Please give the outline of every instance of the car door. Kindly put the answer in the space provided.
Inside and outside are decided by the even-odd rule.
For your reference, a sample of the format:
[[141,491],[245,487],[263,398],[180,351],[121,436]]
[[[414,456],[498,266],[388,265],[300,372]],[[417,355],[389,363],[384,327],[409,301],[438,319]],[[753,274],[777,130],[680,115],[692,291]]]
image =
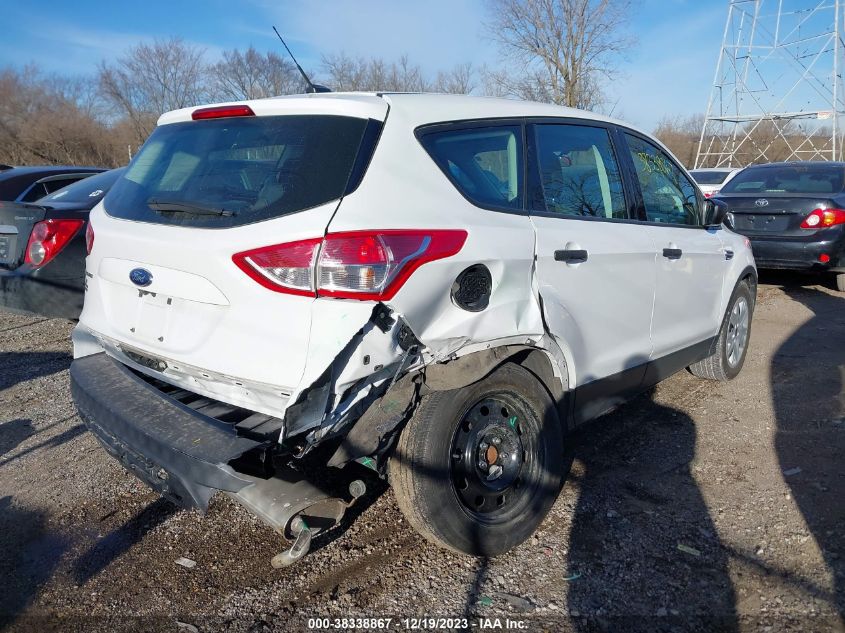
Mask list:
[[619,161],[608,126],[590,121],[570,120],[563,122],[535,122],[529,125],[530,214],[536,231],[537,279],[548,327],[570,349],[574,366],[576,397],[576,422],[599,414],[623,400],[625,395],[639,387],[652,351],[650,329],[655,287],[655,246],[650,228],[632,220],[633,200],[625,191]]
[[677,363],[666,369],[669,373],[695,360],[703,344],[717,334],[722,316],[721,291],[729,257],[716,229],[705,227],[702,218],[703,202],[691,180],[669,155],[655,144],[636,134],[626,131],[623,135],[628,148],[629,164],[641,191],[640,212],[656,245],[657,278],[651,336],[654,360],[658,361],[677,353]]

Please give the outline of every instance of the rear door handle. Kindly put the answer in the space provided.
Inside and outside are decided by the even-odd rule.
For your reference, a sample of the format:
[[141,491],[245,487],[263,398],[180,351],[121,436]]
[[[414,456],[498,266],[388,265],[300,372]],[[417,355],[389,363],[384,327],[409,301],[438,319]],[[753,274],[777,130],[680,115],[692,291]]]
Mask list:
[[725,249],[724,253],[725,255],[725,259],[727,260],[731,260],[734,256],[734,251],[730,249]]
[[575,250],[567,249],[565,250],[556,250],[554,253],[554,257],[555,261],[560,261],[573,264],[586,262],[588,258],[588,250]]
[[682,258],[682,249],[678,248],[664,248],[662,252],[663,256],[668,259],[672,260],[676,260]]

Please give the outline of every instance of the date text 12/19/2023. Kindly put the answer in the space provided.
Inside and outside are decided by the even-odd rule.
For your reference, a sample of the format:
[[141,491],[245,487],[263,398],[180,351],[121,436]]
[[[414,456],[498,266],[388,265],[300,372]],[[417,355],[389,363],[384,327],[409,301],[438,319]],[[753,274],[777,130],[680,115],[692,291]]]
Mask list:
[[510,618],[484,617],[474,619],[466,618],[420,617],[363,617],[333,618],[319,617],[308,618],[306,627],[310,630],[353,630],[357,629],[374,630],[418,630],[422,631],[431,630],[466,630],[470,629],[485,630],[528,630],[528,621]]

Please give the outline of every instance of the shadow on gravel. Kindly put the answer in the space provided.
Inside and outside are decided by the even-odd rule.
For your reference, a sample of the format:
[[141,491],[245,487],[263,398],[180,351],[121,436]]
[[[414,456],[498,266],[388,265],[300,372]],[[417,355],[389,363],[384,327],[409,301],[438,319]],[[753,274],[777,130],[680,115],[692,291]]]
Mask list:
[[73,565],[72,571],[77,584],[83,584],[98,574],[137,543],[143,539],[146,534],[161,524],[178,511],[175,505],[160,497],[138,513],[121,526],[108,534],[98,541],[86,552],[79,557]]
[[[54,448],[74,439],[79,436],[85,433],[85,428],[83,424],[78,424],[49,439],[34,445],[21,451],[16,454],[9,457],[0,459],[0,467],[3,467],[28,454],[44,449],[49,449]],[[32,431],[32,425],[30,420],[16,420],[12,422],[0,425],[0,434],[2,434],[2,439],[0,439],[0,448],[5,448],[7,440],[6,433],[6,427],[15,422],[23,422],[18,431],[21,438],[14,446],[0,451],[0,455],[4,455],[12,450],[18,445],[33,435],[33,431],[24,437],[22,435],[28,431]],[[76,416],[70,416],[58,422],[64,422],[73,418]],[[27,430],[26,423],[30,424]]]
[[0,592],[0,631],[13,623],[33,600],[52,575],[68,545],[54,532],[48,530],[43,512],[14,507],[10,496],[0,498],[0,559],[0,576],[3,588]]
[[7,389],[19,383],[61,372],[69,368],[72,360],[71,354],[64,352],[1,352],[0,357],[0,391]]
[[777,428],[775,446],[783,476],[812,536],[820,549],[834,582],[834,606],[841,616],[845,613],[845,330],[845,298],[810,288],[784,284],[784,291],[791,299],[805,305],[814,315],[777,349],[772,359],[770,373]]
[[1,424],[0,425],[0,456],[10,452],[35,434],[35,430],[30,419],[15,419]]
[[692,419],[680,411],[655,403],[647,393],[569,437],[574,457],[581,465],[572,478],[580,490],[570,535],[568,574],[573,578],[568,584],[568,608],[586,617],[572,619],[576,630],[665,630],[677,625],[685,629],[737,631],[736,598],[728,571],[729,556],[720,543],[703,498],[689,468],[696,450],[696,430]]

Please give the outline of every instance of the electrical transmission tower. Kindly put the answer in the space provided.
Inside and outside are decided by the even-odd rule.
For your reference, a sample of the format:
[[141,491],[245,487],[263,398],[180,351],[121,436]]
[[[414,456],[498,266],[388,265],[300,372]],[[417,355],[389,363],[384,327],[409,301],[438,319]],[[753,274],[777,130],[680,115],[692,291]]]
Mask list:
[[729,0],[728,15],[714,80],[696,156],[696,167],[742,167],[749,164],[782,160],[841,160],[843,155],[842,116],[845,112],[842,77],[845,47],[842,41],[845,0]]

